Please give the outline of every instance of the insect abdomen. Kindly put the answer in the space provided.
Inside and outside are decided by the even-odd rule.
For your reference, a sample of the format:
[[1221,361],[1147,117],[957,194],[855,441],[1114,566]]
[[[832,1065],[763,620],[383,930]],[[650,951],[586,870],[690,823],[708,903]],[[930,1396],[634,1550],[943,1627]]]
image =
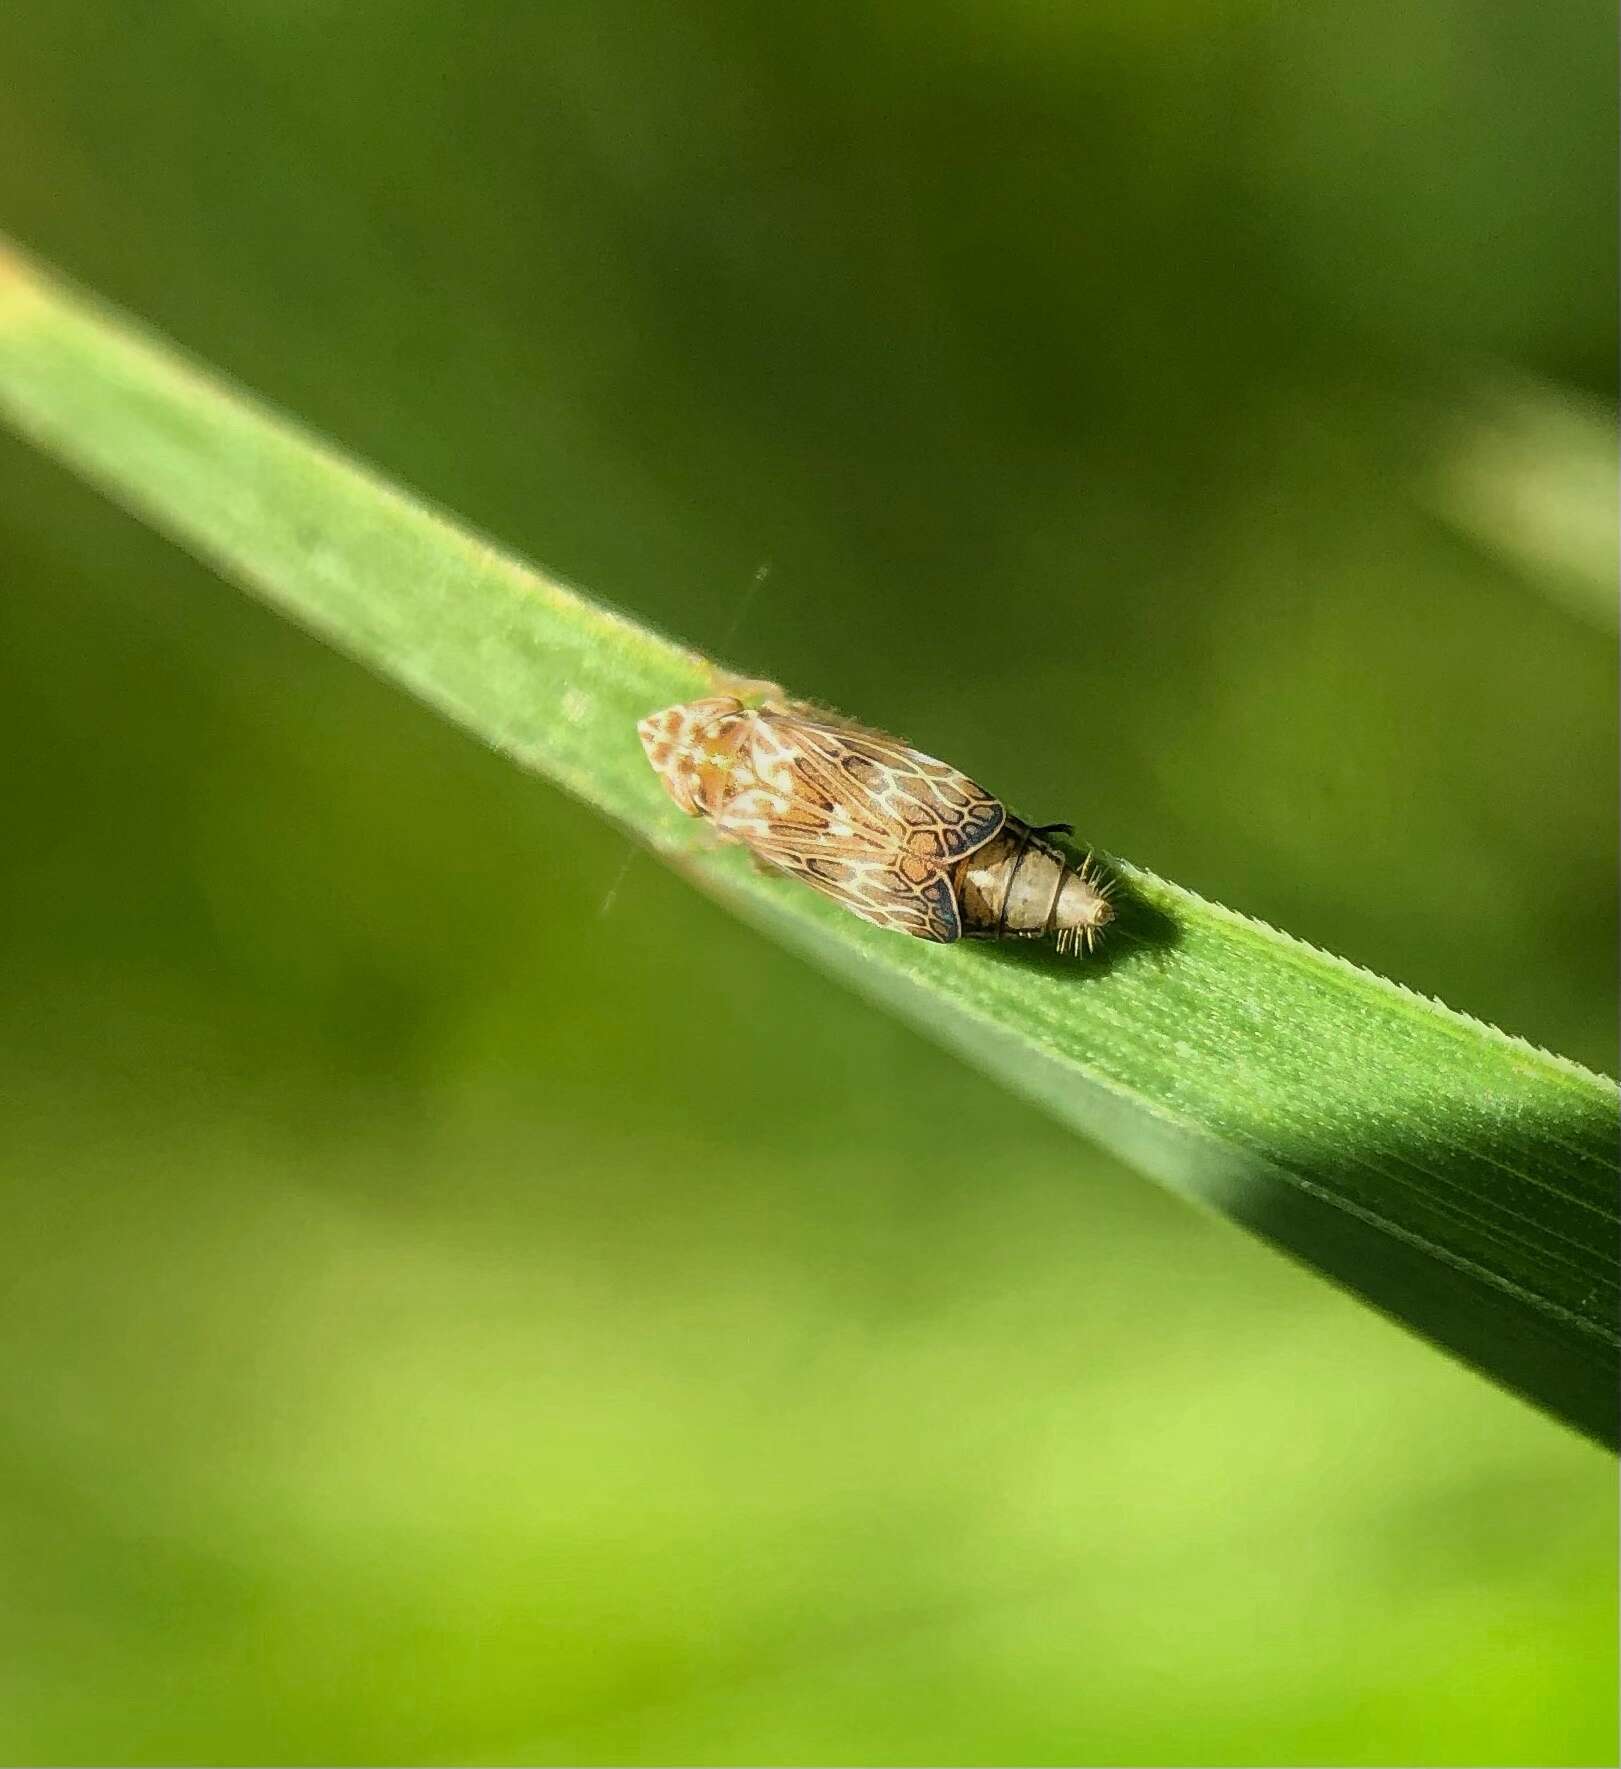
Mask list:
[[1061,951],[1091,947],[1102,928],[1114,917],[1111,903],[1086,864],[1076,867],[1037,831],[1010,814],[1001,832],[958,863],[953,878],[965,937],[983,939],[1055,937]]

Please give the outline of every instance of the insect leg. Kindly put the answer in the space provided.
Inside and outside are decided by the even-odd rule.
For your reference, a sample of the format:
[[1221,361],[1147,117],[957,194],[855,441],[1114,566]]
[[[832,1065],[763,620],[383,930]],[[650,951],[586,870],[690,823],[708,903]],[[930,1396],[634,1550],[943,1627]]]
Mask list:
[[1030,826],[1021,824],[1021,834],[1018,849],[1006,876],[994,939],[1000,940],[1006,937],[1006,922],[1014,885],[1026,853],[1036,833]]

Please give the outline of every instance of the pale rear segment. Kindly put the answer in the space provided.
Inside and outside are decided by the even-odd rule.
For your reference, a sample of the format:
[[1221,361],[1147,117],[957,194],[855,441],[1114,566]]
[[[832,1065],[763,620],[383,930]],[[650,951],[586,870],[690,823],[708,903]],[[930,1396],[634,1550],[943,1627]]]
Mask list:
[[1090,951],[1115,913],[1104,881],[1096,874],[1089,859],[1077,868],[1036,830],[1011,817],[1000,834],[957,865],[953,877],[967,937],[985,939],[1054,937],[1060,952]]
[[773,700],[754,710],[736,697],[715,696],[662,710],[639,722],[638,731],[647,757],[675,803],[687,814],[709,818],[720,833],[876,925],[940,943],[970,937],[1036,937],[1101,926],[1108,914],[1106,900],[1031,829],[1008,818],[1002,804],[959,771],[892,738],[797,703]]

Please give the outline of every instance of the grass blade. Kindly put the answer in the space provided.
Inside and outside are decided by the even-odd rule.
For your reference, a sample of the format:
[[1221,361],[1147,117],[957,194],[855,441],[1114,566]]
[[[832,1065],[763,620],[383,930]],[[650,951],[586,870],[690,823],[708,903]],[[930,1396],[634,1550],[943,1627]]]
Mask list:
[[[668,802],[642,759],[633,724],[644,711],[709,689],[716,666],[499,551],[0,246],[0,416],[237,582],[620,823],[737,911],[1169,1185],[1250,1227],[1549,1410],[1604,1441],[1616,1441],[1618,1100],[1615,1084],[1116,860],[1127,906],[1104,959],[1076,965],[1026,951],[934,947],[878,933],[798,887],[757,876],[740,853],[714,850]],[[949,731],[918,738],[953,756]]]

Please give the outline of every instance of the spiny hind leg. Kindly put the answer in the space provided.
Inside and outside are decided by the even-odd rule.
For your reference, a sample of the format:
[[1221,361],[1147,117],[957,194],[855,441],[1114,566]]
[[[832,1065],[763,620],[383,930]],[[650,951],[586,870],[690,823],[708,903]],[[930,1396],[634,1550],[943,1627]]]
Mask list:
[[767,861],[752,849],[744,845],[744,850],[752,870],[759,876],[779,880],[789,875],[782,868]]
[[779,879],[785,876],[783,869],[768,862],[742,839],[719,828],[706,817],[693,837],[693,847],[706,854],[741,851],[754,872],[760,876]]
[[766,679],[745,677],[732,674],[716,666],[710,673],[716,693],[732,696],[752,711],[765,706],[787,704],[785,691],[780,684]]
[[908,748],[906,739],[819,702],[787,696],[778,690],[777,695],[763,704],[762,710],[787,714],[820,726]]

